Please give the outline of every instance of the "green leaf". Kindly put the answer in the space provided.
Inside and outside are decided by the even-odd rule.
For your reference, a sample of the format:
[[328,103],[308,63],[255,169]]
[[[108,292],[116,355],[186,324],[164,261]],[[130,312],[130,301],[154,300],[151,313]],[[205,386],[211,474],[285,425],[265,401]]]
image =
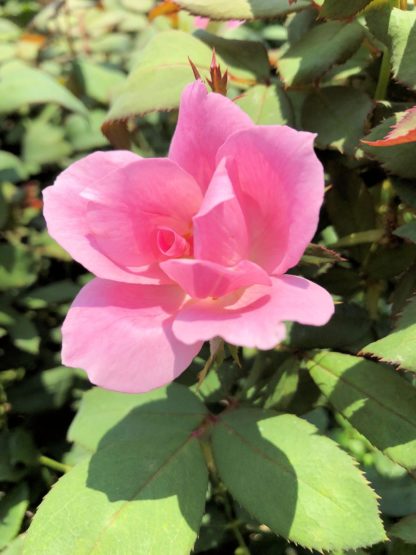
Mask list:
[[412,208],[416,208],[416,189],[413,182],[409,181],[402,180],[398,178],[393,178],[392,182],[394,189],[399,196],[402,201],[412,207]]
[[[187,84],[195,80],[188,58],[195,64],[203,77],[208,75],[212,57],[212,49],[195,37],[181,31],[166,31],[156,34],[141,52],[136,64],[114,98],[110,111],[107,118],[107,122],[145,113],[156,110],[167,110],[175,108],[179,105],[180,96],[183,89]],[[234,66],[228,66],[219,55],[216,59],[223,69],[229,68],[230,80],[236,79],[240,85],[242,80],[248,84],[255,81],[255,74],[250,71],[240,69]]]
[[[311,83],[318,79],[328,71],[335,64],[345,62],[359,47],[364,37],[364,29],[356,22],[348,23],[328,22],[316,26],[303,35],[301,39],[286,50],[278,62],[278,69],[283,80],[287,86],[296,86]],[[331,47],[327,48],[329,43]]]
[[46,121],[44,121],[40,118],[28,122],[22,144],[22,156],[24,161],[32,170],[34,174],[39,171],[41,166],[47,164],[61,163],[71,154],[72,150],[70,143],[65,140],[65,135],[64,130],[61,125],[54,125]]
[[416,89],[416,78],[413,69],[416,63],[416,55],[414,47],[416,32],[416,11],[407,11],[395,8],[392,11],[389,6],[381,6],[380,9],[370,11],[366,16],[366,22],[369,29],[376,39],[386,46],[391,53],[391,57],[392,73],[394,78],[412,89]]
[[344,0],[325,0],[320,11],[319,16],[332,19],[347,19],[353,16],[370,4],[372,0],[348,0],[347,2]]
[[236,104],[240,106],[251,118],[256,125],[289,125],[293,124],[293,110],[289,99],[285,91],[279,84],[273,85],[261,85],[261,84],[250,88],[236,99]]
[[401,520],[392,526],[389,531],[389,536],[392,536],[398,538],[407,543],[416,544],[416,515],[409,515],[409,516]]
[[1,498],[0,499],[0,549],[4,548],[9,542],[15,538],[19,532],[27,508],[29,504],[29,491],[25,482],[22,482]]
[[391,57],[394,78],[411,88],[416,90],[416,76],[414,68],[416,67],[416,51],[415,47],[416,39],[416,11],[406,11],[395,8],[391,12],[388,32],[391,39],[392,47],[392,59]]
[[0,39],[3,41],[13,41],[18,39],[21,33],[20,27],[8,19],[4,18],[0,18]]
[[[410,143],[390,146],[379,147],[370,145],[363,143],[362,148],[364,152],[377,160],[387,171],[399,176],[410,179],[416,177],[416,166],[415,147],[414,143]],[[396,125],[402,113],[398,113],[393,116],[386,119],[380,124],[372,129],[372,131],[365,137],[365,141],[375,141],[383,139],[391,130],[392,126]]]
[[22,534],[16,538],[8,545],[6,549],[2,551],[2,555],[23,555],[23,548],[25,536],[25,534]]
[[379,141],[371,144],[378,147],[390,146],[412,142],[416,142],[416,106],[414,106],[401,114],[397,124],[393,129],[392,128],[386,137]]
[[87,118],[78,114],[71,114],[66,118],[65,125],[65,129],[67,137],[74,149],[78,151],[93,150],[101,148],[108,145],[108,141],[101,131],[101,127],[105,119],[106,113],[104,110],[92,110],[89,113]]
[[301,259],[300,264],[307,265],[311,265],[321,267],[327,267],[330,265],[336,264],[338,262],[345,262],[345,259],[335,251],[329,249],[323,245],[319,244],[310,243]]
[[74,68],[75,77],[85,95],[103,104],[108,104],[118,87],[125,80],[125,74],[117,69],[96,63],[86,59],[81,59],[76,61]]
[[391,52],[391,40],[388,33],[389,22],[392,10],[390,5],[388,5],[387,2],[381,2],[376,8],[378,9],[373,9],[366,11],[365,18],[365,22],[368,29],[375,39],[379,42],[378,46],[381,50],[383,45],[389,48]]
[[[262,43],[251,40],[240,40],[224,38],[202,30],[198,30],[194,35],[211,48],[215,48],[216,53],[220,56],[226,65],[231,68],[237,68],[242,71],[247,72],[246,78],[249,79],[254,76],[260,81],[267,81],[270,77],[271,69],[266,48]],[[240,78],[245,76],[240,74]]]
[[16,428],[12,430],[0,429],[0,481],[14,482],[20,480],[27,471],[27,467],[29,467],[36,463],[38,454],[35,447],[32,436],[22,428]]
[[17,182],[22,180],[27,177],[27,173],[22,163],[18,157],[11,153],[6,151],[0,150],[0,181],[6,181]]
[[226,0],[178,0],[177,4],[191,12],[192,14],[206,16],[212,19],[225,20],[234,19],[249,20],[257,18],[265,18],[280,17],[292,12],[298,11],[310,6],[310,0],[299,0],[295,3],[289,4],[288,0],[234,0],[230,2]]
[[67,89],[46,73],[38,69],[31,68],[19,62],[12,62],[0,67],[0,113],[11,113],[25,106],[35,104],[55,103],[75,112],[86,113],[86,109],[82,103]]
[[400,237],[411,241],[416,244],[416,221],[412,221],[399,227],[394,231],[394,234]]
[[[343,165],[333,165],[331,168],[331,182],[333,186],[328,192],[326,196],[326,209],[329,215],[330,220],[336,231],[339,237],[344,237],[357,232],[370,230],[376,227],[377,223],[373,197],[371,195],[368,188],[356,172],[349,170]],[[359,261],[363,260],[368,254],[369,246],[365,245],[360,245],[348,248],[348,256]],[[350,280],[352,276],[352,269],[349,269],[342,278],[342,281]],[[341,273],[344,268],[337,268]]]
[[304,350],[307,349],[324,348],[341,349],[355,352],[360,348],[364,346],[372,336],[370,333],[371,327],[371,322],[368,315],[368,311],[355,304],[346,302],[336,305],[334,314],[330,321],[324,326],[310,326],[293,323],[289,324],[287,338],[285,342],[292,348]]
[[5,290],[13,288],[19,288],[31,285],[37,278],[37,273],[39,262],[32,252],[24,245],[1,244],[0,247],[0,290]]
[[[106,433],[123,420],[129,416],[128,423],[132,420],[136,423],[138,433],[145,433],[148,428],[151,437],[156,427],[166,428],[166,421],[169,420],[172,433],[185,428],[190,432],[197,427],[206,414],[206,409],[200,400],[184,386],[172,383],[167,387],[157,389],[145,394],[126,394],[95,388],[84,394],[80,408],[68,431],[68,439],[94,451]],[[128,433],[130,423],[126,428]]]
[[374,246],[367,261],[366,271],[369,276],[377,280],[387,280],[399,275],[406,271],[414,263],[416,255],[416,245],[408,243],[398,244],[385,245],[379,244]]
[[322,88],[310,93],[304,103],[302,110],[302,125],[305,130],[318,133],[316,143],[319,148],[333,148],[350,155],[354,153],[364,133],[365,125],[368,117],[374,105],[368,95],[356,89],[343,86],[330,86]]
[[352,548],[370,545],[385,540],[385,535],[378,511],[376,497],[352,459],[332,441],[316,433],[316,428],[300,418],[290,414],[276,415],[272,412],[249,409],[242,409],[225,413],[214,428],[212,436],[215,461],[222,480],[238,502],[260,522],[270,527],[275,533],[301,545],[321,551]]
[[366,469],[366,475],[375,491],[380,497],[380,507],[383,514],[393,517],[398,517],[405,516],[416,511],[416,483],[413,477],[406,473],[403,468],[403,474],[395,476],[387,476],[381,475],[372,467]]
[[183,555],[191,552],[202,518],[208,481],[208,473],[199,443],[192,432],[204,416],[201,403],[186,388],[172,385],[156,392],[144,395],[124,395],[96,389],[85,396],[78,420],[70,435],[78,437],[92,448],[100,441],[97,452],[90,459],[80,463],[57,483],[39,507],[25,540],[25,552],[40,555],[101,555],[120,553],[124,555]]
[[392,369],[383,365],[354,356],[330,352],[317,355],[307,363],[312,378],[337,411],[349,420],[351,424],[373,444],[392,460],[410,470],[416,468],[416,390]]
[[63,367],[58,367],[43,371],[25,379],[24,381],[17,385],[8,389],[7,396],[14,412],[19,413],[34,414],[50,410],[61,408],[67,400],[72,386],[73,386],[75,375],[74,369]]
[[27,293],[21,298],[20,297],[19,302],[28,308],[33,309],[40,309],[47,308],[54,304],[72,301],[80,289],[80,286],[76,284],[68,278],[67,280],[57,281],[48,285],[36,288]]
[[299,360],[291,356],[281,364],[273,376],[264,393],[265,399],[264,406],[266,409],[283,410],[287,407],[294,396],[297,390],[299,382]]
[[40,337],[39,332],[35,324],[29,319],[28,315],[19,314],[10,328],[9,331],[13,344],[20,350],[33,354],[39,353],[40,341]]
[[414,347],[416,339],[416,298],[414,298],[406,307],[398,321],[393,332],[381,339],[366,346],[363,350],[363,354],[369,354],[389,363],[396,364],[410,371],[416,372],[416,351]]

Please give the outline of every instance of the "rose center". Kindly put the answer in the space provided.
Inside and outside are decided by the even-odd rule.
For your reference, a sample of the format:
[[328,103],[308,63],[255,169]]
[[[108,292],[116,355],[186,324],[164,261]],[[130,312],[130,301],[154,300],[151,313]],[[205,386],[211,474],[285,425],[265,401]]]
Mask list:
[[157,245],[160,252],[164,255],[170,257],[182,257],[190,255],[191,248],[189,243],[187,239],[186,239],[170,228],[159,228],[157,232]]

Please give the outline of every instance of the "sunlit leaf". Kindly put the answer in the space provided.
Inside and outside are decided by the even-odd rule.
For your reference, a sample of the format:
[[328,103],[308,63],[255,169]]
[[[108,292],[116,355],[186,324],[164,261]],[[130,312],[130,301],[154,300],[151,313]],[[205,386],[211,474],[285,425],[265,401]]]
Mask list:
[[315,427],[296,416],[252,409],[242,409],[225,413],[213,430],[213,447],[216,465],[223,481],[240,504],[260,522],[271,528],[275,533],[301,545],[321,551],[362,547],[383,541],[385,534],[379,517],[375,493],[368,486],[364,477],[347,454],[329,439],[317,434]]
[[0,113],[11,113],[24,106],[34,104],[55,103],[75,112],[86,113],[86,109],[82,103],[67,89],[46,73],[38,69],[34,69],[19,62],[12,62],[0,68]]
[[416,352],[414,347],[416,339],[416,299],[412,299],[407,305],[397,323],[393,332],[381,339],[366,346],[362,351],[374,356],[384,361],[398,365],[408,370],[416,372]]
[[358,357],[337,353],[324,353],[317,355],[307,363],[313,379],[335,409],[348,419],[354,427],[374,445],[394,461],[409,469],[416,469],[416,391],[391,368]]
[[[99,443],[97,452],[79,464],[58,482],[40,505],[26,538],[25,550],[40,555],[89,555],[93,553],[105,555],[121,552],[125,555],[183,555],[191,552],[202,518],[208,481],[207,469],[198,440],[190,432],[200,421],[204,414],[191,412],[202,406],[196,397],[180,386],[171,386],[160,391],[141,396],[112,393],[108,391],[95,390],[87,397],[77,423],[73,426],[71,434],[92,447]],[[87,413],[94,415],[94,420],[88,419]]]
[[286,93],[280,85],[263,85],[259,84],[249,89],[236,99],[236,103],[249,115],[256,124],[261,125],[276,125],[289,124],[293,123],[293,109]]
[[264,18],[279,17],[305,8],[311,5],[309,0],[298,0],[294,3],[287,0],[234,0],[230,2],[227,0],[176,0],[177,4],[195,14],[209,17],[213,19],[225,20],[232,19],[248,20],[258,18]]

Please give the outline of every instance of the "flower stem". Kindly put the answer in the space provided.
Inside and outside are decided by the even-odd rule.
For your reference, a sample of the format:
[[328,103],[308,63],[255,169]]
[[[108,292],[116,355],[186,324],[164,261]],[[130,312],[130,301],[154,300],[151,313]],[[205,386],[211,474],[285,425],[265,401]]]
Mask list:
[[59,462],[46,456],[42,455],[38,457],[38,462],[42,465],[47,467],[60,473],[65,473],[69,471],[72,467],[68,465]]
[[239,546],[238,551],[238,555],[251,555],[248,547],[240,530],[240,522],[234,517],[232,503],[229,497],[229,494],[219,477],[216,467],[214,457],[212,452],[211,443],[207,440],[201,438],[200,443],[203,455],[207,465],[209,472],[211,476],[214,488],[220,495],[226,517],[229,521],[227,528],[231,530]]

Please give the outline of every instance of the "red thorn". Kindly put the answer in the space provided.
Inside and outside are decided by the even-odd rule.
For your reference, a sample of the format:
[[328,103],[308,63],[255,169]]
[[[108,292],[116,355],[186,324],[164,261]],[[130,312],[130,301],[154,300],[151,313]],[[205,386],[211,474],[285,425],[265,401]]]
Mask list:
[[201,79],[201,75],[200,75],[199,71],[196,66],[188,56],[188,60],[191,66],[194,76],[196,80]]

